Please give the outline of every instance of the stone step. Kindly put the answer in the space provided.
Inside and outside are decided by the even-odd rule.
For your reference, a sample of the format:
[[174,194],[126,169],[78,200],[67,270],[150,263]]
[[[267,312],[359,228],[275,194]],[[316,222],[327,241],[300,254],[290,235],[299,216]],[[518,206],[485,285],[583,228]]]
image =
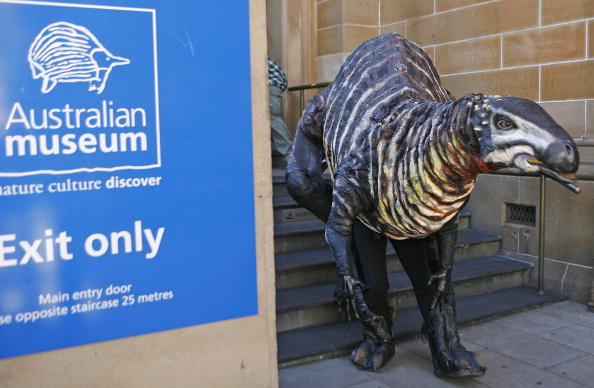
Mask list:
[[289,196],[288,192],[286,188],[286,183],[285,174],[284,170],[273,169],[273,196],[276,197],[285,196]]
[[[277,254],[275,258],[276,264],[276,286],[278,290],[333,282],[336,278],[336,270],[331,250],[327,246],[323,249],[319,249],[288,253]],[[455,261],[462,261],[478,257],[495,255],[500,252],[500,240],[498,236],[474,230],[467,229],[459,232],[458,241],[455,253]],[[387,264],[388,272],[403,271],[402,267],[391,244],[387,244]]]
[[[332,283],[281,290],[277,291],[276,303],[277,317],[277,331],[281,332],[341,321],[341,317],[336,308],[333,293],[336,285]],[[532,265],[514,260],[501,256],[490,256],[458,263],[454,267],[452,275],[456,294],[460,297],[495,291],[528,283]],[[390,305],[403,309],[415,307],[416,301],[411,284],[405,272],[400,271],[388,274],[390,283],[389,298]]]
[[[362,339],[360,322],[340,322],[321,326],[282,332],[277,334],[279,368],[300,364],[349,354]],[[564,294],[552,291],[546,291],[541,295],[537,294],[535,288],[525,285],[504,290],[492,292],[485,294],[457,298],[457,320],[462,328],[461,333],[463,339],[463,328],[465,324],[492,317],[504,315],[563,300],[567,298]],[[422,323],[422,319],[417,308],[398,310],[395,323],[397,343],[419,335]]]
[[[276,223],[292,222],[312,220],[317,220],[314,214],[297,203],[291,196],[283,196],[273,197],[274,221]],[[460,212],[458,230],[468,229],[470,226],[470,218],[471,214],[469,210],[464,209]]]
[[274,221],[275,223],[294,222],[299,221],[314,220],[316,219],[315,215],[295,202],[291,196],[281,196],[279,197],[273,197]]
[[[319,220],[312,220],[308,221],[300,221],[275,224],[275,232],[274,236],[275,252],[277,255],[299,252],[315,250],[327,249],[327,244],[324,236],[325,224]],[[460,230],[458,237],[458,241],[456,254],[458,258],[478,257],[495,254],[499,252],[500,244],[500,236],[486,233],[471,229]],[[390,243],[388,253],[393,252]]]

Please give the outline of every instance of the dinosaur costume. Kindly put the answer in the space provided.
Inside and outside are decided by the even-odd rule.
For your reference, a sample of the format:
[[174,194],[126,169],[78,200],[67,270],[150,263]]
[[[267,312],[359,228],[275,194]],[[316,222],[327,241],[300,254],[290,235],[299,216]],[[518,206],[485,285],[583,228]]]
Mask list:
[[[455,304],[451,276],[456,235],[457,216],[473,188],[478,174],[502,167],[516,167],[526,172],[541,172],[570,187],[572,181],[563,175],[576,172],[579,162],[577,148],[569,136],[539,105],[525,99],[475,94],[456,99],[444,88],[430,59],[420,47],[394,32],[367,41],[354,50],[346,60],[333,83],[311,100],[300,120],[287,172],[288,189],[296,201],[327,223],[326,238],[335,258],[339,277],[336,295],[339,308],[358,315],[364,328],[364,341],[353,351],[352,360],[361,369],[380,369],[394,355],[394,338],[389,311],[381,311],[371,294],[387,300],[387,289],[370,289],[365,268],[383,255],[369,236],[376,234],[390,240],[411,280],[424,321],[423,332],[428,338],[436,374],[453,377],[482,375],[486,369],[460,342],[455,321]],[[333,184],[324,180],[321,174],[328,167]]]

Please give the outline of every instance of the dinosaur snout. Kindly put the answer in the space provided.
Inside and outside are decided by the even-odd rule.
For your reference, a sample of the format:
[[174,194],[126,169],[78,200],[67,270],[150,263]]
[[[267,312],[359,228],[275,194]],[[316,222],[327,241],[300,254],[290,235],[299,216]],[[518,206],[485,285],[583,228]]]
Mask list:
[[575,143],[570,140],[559,140],[549,145],[545,150],[541,158],[542,163],[555,170],[566,173],[574,173],[577,171],[579,164],[579,155]]

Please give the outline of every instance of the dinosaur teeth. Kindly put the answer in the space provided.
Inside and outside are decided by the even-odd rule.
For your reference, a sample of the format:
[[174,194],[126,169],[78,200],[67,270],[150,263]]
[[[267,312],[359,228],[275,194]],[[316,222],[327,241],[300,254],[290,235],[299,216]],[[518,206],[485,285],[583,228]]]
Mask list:
[[487,117],[487,113],[483,112],[478,115],[482,118],[486,118]]
[[474,129],[475,131],[479,132],[483,130],[483,128],[479,126],[475,126]]
[[480,123],[485,126],[489,124],[488,123],[487,121],[484,121]]

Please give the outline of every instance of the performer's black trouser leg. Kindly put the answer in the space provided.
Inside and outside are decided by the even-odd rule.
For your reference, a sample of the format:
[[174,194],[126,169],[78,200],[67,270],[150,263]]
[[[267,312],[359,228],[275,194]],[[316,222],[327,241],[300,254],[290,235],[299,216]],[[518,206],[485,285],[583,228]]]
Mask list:
[[420,310],[424,320],[428,320],[431,302],[435,294],[434,287],[428,286],[433,272],[430,267],[429,248],[429,237],[424,239],[390,240],[396,251],[399,259],[411,282],[415,293]]
[[[389,284],[387,275],[386,254],[386,238],[373,232],[358,221],[354,221],[353,232],[357,255],[357,262],[361,279],[364,284],[364,294],[367,304],[375,313],[380,314],[387,318],[391,318],[391,309],[388,302],[388,296]],[[429,263],[429,238],[417,240],[412,239],[406,240],[390,240],[398,254],[399,258],[413,285],[424,318],[427,320],[430,304],[435,292],[427,286],[433,273]]]

